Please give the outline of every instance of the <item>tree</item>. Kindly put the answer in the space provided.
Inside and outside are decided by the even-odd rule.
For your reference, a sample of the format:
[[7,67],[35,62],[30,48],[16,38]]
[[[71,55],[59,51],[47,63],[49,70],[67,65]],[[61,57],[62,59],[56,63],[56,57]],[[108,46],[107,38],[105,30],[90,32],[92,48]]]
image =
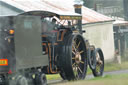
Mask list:
[[127,20],[128,22],[128,0],[123,0],[124,10],[124,15],[125,17],[124,16],[125,20]]
[[94,8],[94,0],[83,0],[84,4],[84,6],[91,8]]

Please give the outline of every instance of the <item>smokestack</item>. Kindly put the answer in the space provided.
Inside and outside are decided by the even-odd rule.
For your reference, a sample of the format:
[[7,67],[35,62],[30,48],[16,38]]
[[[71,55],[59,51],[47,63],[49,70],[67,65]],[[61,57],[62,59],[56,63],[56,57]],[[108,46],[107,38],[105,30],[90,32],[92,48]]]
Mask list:
[[[75,13],[82,14],[82,4],[76,4],[74,5]],[[78,20],[78,27],[81,34],[82,34],[82,20]]]
[[82,9],[82,5],[80,4],[76,4],[74,5],[75,11],[75,12],[81,14],[81,9],[82,11],[81,7]]

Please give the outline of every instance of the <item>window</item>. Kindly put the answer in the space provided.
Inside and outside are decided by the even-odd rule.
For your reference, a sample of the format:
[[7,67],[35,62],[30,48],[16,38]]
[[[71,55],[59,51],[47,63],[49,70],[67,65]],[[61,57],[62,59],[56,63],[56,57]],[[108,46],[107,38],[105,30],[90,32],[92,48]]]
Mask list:
[[24,20],[24,28],[27,29],[32,29],[32,21],[30,20]]

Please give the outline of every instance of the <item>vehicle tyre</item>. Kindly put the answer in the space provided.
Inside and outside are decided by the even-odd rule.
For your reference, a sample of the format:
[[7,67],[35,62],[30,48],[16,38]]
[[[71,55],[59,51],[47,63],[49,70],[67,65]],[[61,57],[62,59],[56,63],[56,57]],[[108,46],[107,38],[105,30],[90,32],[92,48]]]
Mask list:
[[1,75],[0,76],[0,85],[8,85],[8,78],[5,77],[7,76]]
[[47,81],[46,77],[44,73],[37,73],[35,76],[35,85],[47,85]]
[[17,81],[16,85],[28,85],[28,83],[27,78],[21,75],[18,75],[16,78],[16,83]]
[[92,72],[95,77],[102,76],[104,71],[104,56],[102,50],[99,48],[98,47],[95,51],[96,57],[96,68],[92,70]]
[[95,47],[94,46],[90,46],[89,50],[88,48],[88,53],[89,57],[88,55],[88,62],[89,66],[93,71],[96,67],[96,58]]
[[61,54],[60,58],[61,56],[61,66],[63,69],[62,73],[60,73],[63,79],[72,80],[84,79],[86,75],[87,67],[88,60],[87,59],[87,53],[86,46],[84,40],[82,36],[78,34],[74,35],[69,35],[69,36],[65,38],[64,43],[64,44],[61,50],[62,50]]
[[60,73],[60,77],[64,80],[66,80],[67,79],[65,74],[64,71],[61,71]]

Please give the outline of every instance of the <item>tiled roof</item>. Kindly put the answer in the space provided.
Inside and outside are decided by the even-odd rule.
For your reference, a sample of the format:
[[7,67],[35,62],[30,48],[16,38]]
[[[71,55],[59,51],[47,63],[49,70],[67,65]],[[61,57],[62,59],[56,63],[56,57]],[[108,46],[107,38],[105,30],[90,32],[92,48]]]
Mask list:
[[[73,5],[68,4],[68,2],[66,3],[61,2],[63,1],[59,2],[55,2],[43,1],[33,0],[35,1],[29,0],[24,1],[20,0],[13,0],[5,1],[7,0],[3,1],[5,0],[2,1],[8,4],[17,8],[18,9],[22,10],[26,12],[28,11],[41,10],[50,11],[65,12],[74,12],[74,9]],[[108,21],[112,21],[113,19],[104,15],[103,15],[88,8],[84,6],[82,6],[82,18],[83,16],[82,22],[83,24],[90,23],[101,22]]]

